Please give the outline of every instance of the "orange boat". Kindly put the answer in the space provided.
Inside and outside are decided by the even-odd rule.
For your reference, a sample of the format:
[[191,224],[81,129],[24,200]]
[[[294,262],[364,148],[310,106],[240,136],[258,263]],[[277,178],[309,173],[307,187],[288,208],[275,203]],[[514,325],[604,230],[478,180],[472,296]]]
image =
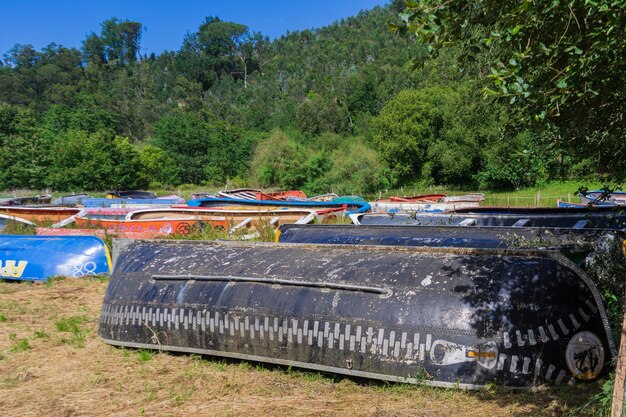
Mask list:
[[53,207],[30,207],[9,206],[5,207],[0,207],[0,213],[9,216],[29,221],[38,225],[47,225],[60,223],[70,219],[80,213],[82,209],[75,208]]
[[228,221],[222,217],[215,217],[199,219],[187,218],[138,219],[134,220],[127,219],[121,220],[94,219],[78,216],[76,218],[76,226],[84,228],[100,228],[106,230],[107,233],[119,237],[145,239],[168,236],[183,236],[188,234],[194,230],[200,230],[207,225],[215,228],[219,230],[228,230]]
[[336,210],[326,212],[320,215],[315,210],[297,209],[269,210],[239,210],[207,209],[198,207],[188,208],[152,209],[140,210],[127,214],[127,220],[151,220],[172,218],[177,219],[189,219],[195,221],[205,221],[217,218],[224,219],[228,225],[226,229],[230,234],[234,234],[244,239],[259,237],[263,230],[276,229],[282,224],[304,224],[323,219],[327,216],[333,215]]

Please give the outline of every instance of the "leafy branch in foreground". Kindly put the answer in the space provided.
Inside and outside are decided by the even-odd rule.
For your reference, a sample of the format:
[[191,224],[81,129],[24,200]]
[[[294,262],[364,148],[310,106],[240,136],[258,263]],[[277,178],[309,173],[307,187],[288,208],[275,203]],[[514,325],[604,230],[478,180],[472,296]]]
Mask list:
[[428,0],[418,2],[409,0],[401,16],[402,24],[392,27],[400,33],[413,33],[432,55],[436,55],[445,48],[453,47],[460,62],[466,64],[479,60],[488,67],[486,95],[508,103],[519,109],[525,123],[538,122],[543,126],[557,127],[561,133],[555,139],[561,147],[594,157],[600,173],[606,174],[619,182],[626,176],[626,122],[624,118],[626,111],[626,52],[626,0],[521,1],[517,2]]

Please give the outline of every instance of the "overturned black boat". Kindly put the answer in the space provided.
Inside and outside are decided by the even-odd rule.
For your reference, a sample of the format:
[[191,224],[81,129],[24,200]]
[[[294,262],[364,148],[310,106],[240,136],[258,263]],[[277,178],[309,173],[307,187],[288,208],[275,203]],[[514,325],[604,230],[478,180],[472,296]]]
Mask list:
[[374,214],[352,214],[350,217],[353,223],[359,225],[379,225],[396,226],[400,225],[427,226],[483,226],[519,228],[526,227],[589,229],[595,228],[602,229],[626,230],[626,212],[615,211],[611,212],[598,212],[590,210],[566,209],[521,209],[517,211],[486,212],[450,213],[396,213]]
[[615,353],[602,303],[596,288],[584,272],[563,255],[552,251],[481,249],[423,248],[347,245],[219,243],[184,241],[135,241],[123,252],[118,260],[104,300],[99,333],[108,344],[206,354],[294,366],[361,377],[463,388],[477,388],[493,383],[514,387],[526,387],[545,382],[559,384],[594,379],[608,370]]
[[549,228],[527,227],[516,228],[508,227],[491,227],[477,226],[473,227],[443,226],[400,226],[366,225],[358,226],[345,224],[325,225],[304,225],[286,224],[279,227],[277,241],[283,243],[332,244],[402,246],[445,247],[489,249],[520,249],[525,248],[557,250],[576,262],[578,257],[590,253],[594,248],[594,244],[600,240],[613,239],[624,240],[626,232],[600,229]]

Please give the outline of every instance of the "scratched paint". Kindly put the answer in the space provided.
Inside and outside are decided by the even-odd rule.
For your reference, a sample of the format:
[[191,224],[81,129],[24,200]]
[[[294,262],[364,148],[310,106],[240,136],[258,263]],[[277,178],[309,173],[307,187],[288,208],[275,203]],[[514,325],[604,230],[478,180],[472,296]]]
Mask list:
[[[594,287],[577,267],[560,255],[530,251],[515,251],[324,245],[218,243],[179,241],[138,241],[121,254],[106,294],[99,331],[107,343],[246,358],[382,379],[475,387],[493,383],[523,388],[545,380],[555,384],[575,382],[576,377],[567,366],[564,350],[573,336],[585,330],[596,335],[604,352],[600,373],[607,369],[614,352],[604,321],[606,317]],[[550,305],[555,308],[536,309],[536,305]],[[421,285],[430,276],[431,285]]]

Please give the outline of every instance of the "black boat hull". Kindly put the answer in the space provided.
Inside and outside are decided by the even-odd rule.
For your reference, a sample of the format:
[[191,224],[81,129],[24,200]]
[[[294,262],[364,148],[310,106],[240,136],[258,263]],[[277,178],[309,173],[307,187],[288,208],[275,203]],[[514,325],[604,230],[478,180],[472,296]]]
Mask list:
[[463,248],[496,249],[544,248],[557,250],[564,254],[588,253],[591,249],[594,242],[608,235],[613,235],[623,240],[624,232],[611,230],[595,229],[542,228],[524,227],[519,228],[474,226],[470,227],[448,226],[425,226],[345,225],[302,225],[286,224],[280,226],[277,240],[282,243],[335,244],[398,246],[449,247]]
[[620,212],[611,213],[583,211],[573,211],[560,214],[524,213],[487,212],[483,213],[441,213],[387,214],[354,214],[350,216],[353,222],[358,225],[415,226],[467,226],[512,227],[517,228],[528,227],[588,229],[602,229],[626,230],[626,213]]
[[104,300],[99,333],[108,344],[197,353],[287,365],[354,376],[460,388],[478,388],[494,383],[514,387],[526,387],[545,382],[560,384],[595,378],[607,370],[614,354],[604,310],[595,287],[580,269],[559,254],[517,251],[313,245],[137,241],[121,254]]

